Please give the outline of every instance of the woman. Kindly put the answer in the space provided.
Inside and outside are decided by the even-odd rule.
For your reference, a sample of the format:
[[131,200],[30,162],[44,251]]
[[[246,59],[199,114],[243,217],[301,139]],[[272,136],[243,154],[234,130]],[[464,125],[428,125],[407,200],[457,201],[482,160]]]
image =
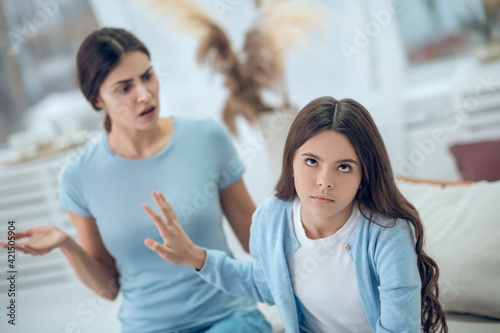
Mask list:
[[96,110],[104,109],[106,135],[64,167],[60,174],[60,206],[67,211],[78,233],[79,244],[58,228],[47,226],[36,227],[17,233],[17,238],[29,237],[28,241],[17,244],[17,250],[34,255],[44,254],[56,248],[60,248],[84,284],[103,297],[114,300],[121,289],[124,299],[119,315],[123,332],[270,332],[270,327],[253,302],[226,294],[207,283],[189,268],[168,264],[143,244],[146,238],[161,239],[140,207],[143,201],[151,203],[150,192],[153,188],[160,188],[179,213],[179,218],[190,238],[208,248],[216,248],[230,254],[222,228],[223,213],[243,246],[248,251],[250,218],[255,208],[241,177],[244,170],[225,128],[211,120],[191,120],[177,117],[159,118],[159,83],[150,62],[150,54],[144,45],[131,34],[121,29],[104,28],[89,35],[80,47],[77,57],[78,78],[82,92]]

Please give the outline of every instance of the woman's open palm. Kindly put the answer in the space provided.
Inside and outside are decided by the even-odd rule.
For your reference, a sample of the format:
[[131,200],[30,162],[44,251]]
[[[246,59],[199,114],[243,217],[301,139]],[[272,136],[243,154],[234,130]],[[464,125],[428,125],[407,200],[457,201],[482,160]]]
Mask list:
[[[23,231],[16,232],[15,235],[16,240],[15,247],[18,251],[36,256],[45,254],[60,246],[68,239],[68,235],[58,228],[53,226],[38,226],[36,227],[30,228]],[[0,247],[7,249],[8,247],[8,242],[0,242]],[[23,242],[19,242],[19,240],[28,237],[29,239]]]
[[149,238],[145,240],[145,245],[159,254],[163,258],[174,265],[181,264],[200,269],[203,265],[205,260],[205,251],[201,248],[193,243],[187,235],[180,224],[173,209],[169,203],[164,197],[162,193],[153,191],[152,194],[155,202],[160,210],[162,217],[145,204],[141,204],[143,208],[149,216],[154,222],[163,240],[163,245],[154,240]]

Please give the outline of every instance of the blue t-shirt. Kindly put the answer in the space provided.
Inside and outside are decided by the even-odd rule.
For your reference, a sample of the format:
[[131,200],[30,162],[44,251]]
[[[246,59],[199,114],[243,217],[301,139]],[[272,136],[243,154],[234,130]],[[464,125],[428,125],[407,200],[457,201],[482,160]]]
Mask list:
[[255,309],[255,304],[245,299],[227,294],[208,284],[189,267],[181,265],[172,265],[144,245],[145,238],[151,238],[163,243],[157,228],[141,207],[141,203],[145,203],[159,213],[158,209],[152,198],[151,190],[160,190],[173,207],[183,228],[194,243],[205,248],[218,249],[231,255],[222,227],[223,212],[220,203],[219,191],[241,178],[244,171],[244,166],[238,156],[227,131],[222,125],[210,119],[198,120],[174,117],[174,129],[169,143],[158,154],[142,159],[127,159],[114,154],[108,144],[106,134],[97,142],[76,155],[61,171],[59,178],[60,193],[59,204],[63,209],[82,215],[94,217],[104,244],[116,261],[117,268],[120,273],[120,285],[124,298],[119,314],[123,332],[169,332],[213,323],[225,318],[242,315]]

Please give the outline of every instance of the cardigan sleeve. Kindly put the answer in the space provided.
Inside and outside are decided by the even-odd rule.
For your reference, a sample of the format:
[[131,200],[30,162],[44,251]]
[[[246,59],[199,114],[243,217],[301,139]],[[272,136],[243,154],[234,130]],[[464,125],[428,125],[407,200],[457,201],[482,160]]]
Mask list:
[[379,279],[380,307],[380,317],[376,324],[376,333],[420,333],[421,329],[421,282],[417,262],[417,255],[410,225],[406,220],[398,220],[395,226],[391,228],[384,228],[379,234],[374,258]]
[[252,222],[250,240],[250,251],[252,256],[256,261],[249,261],[237,260],[228,256],[225,252],[217,250],[206,250],[207,254],[207,258],[203,267],[198,273],[203,279],[227,293],[233,294],[252,299],[256,301],[273,305],[275,304],[274,300],[267,282],[266,275],[262,267],[260,260],[262,259],[260,255],[262,248],[258,243],[258,236],[260,233],[255,231],[257,222],[255,220],[256,212],[253,217],[254,221]]

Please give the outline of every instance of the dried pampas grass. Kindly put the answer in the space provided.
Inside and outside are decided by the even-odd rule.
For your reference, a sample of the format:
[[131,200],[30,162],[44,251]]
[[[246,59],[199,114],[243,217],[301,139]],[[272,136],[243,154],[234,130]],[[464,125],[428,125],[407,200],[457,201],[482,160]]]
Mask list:
[[[252,123],[259,114],[279,108],[289,108],[289,101],[285,82],[284,55],[298,43],[307,48],[307,34],[309,30],[323,31],[323,21],[328,15],[324,8],[312,0],[255,0],[258,16],[253,25],[247,32],[242,52],[238,53],[232,49],[230,41],[223,28],[203,9],[194,2],[187,0],[148,0],[144,2],[153,12],[162,15],[168,15],[173,21],[177,29],[194,35],[201,41],[197,53],[197,63],[208,66],[213,70],[224,75],[229,94],[222,111],[222,119],[232,134],[237,135],[236,117],[241,116]],[[279,101],[276,105],[270,106],[262,100],[262,93],[266,90],[274,92]]]

